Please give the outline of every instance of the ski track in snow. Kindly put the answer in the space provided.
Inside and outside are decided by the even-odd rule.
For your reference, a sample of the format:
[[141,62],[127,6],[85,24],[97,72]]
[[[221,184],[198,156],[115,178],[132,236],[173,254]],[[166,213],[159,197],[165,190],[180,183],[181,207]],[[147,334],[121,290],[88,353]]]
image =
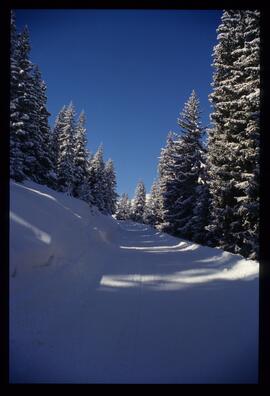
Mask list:
[[257,383],[258,377],[258,264],[222,250],[205,247],[161,233],[149,226],[128,222],[119,222],[104,216],[90,216],[88,207],[85,203],[52,191],[46,187],[28,182],[25,186],[13,183],[11,189],[11,256],[10,303],[10,382],[119,383]]

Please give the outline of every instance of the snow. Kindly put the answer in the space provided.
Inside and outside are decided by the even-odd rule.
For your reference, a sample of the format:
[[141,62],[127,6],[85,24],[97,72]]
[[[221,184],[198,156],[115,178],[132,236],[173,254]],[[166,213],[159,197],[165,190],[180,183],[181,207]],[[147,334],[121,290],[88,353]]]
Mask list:
[[91,211],[87,203],[28,181],[23,184],[11,182],[10,187],[11,206],[10,223],[10,379],[12,383],[30,382],[63,383],[256,383],[258,379],[258,262],[215,248],[204,247],[189,241],[172,237],[146,225],[123,221]]

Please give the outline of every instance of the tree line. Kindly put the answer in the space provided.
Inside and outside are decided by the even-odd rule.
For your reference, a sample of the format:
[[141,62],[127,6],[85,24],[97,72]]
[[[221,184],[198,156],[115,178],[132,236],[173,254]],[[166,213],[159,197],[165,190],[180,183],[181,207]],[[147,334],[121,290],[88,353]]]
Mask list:
[[[259,259],[259,151],[260,117],[260,45],[259,10],[224,10],[221,23],[217,30],[218,44],[214,47],[213,60],[214,71],[212,84],[213,90],[209,98],[212,105],[211,126],[206,130],[201,126],[199,100],[194,90],[177,119],[180,133],[169,132],[165,146],[161,151],[158,167],[157,177],[152,186],[149,198],[146,202],[143,187],[137,190],[135,200],[145,207],[139,210],[139,215],[135,216],[136,204],[131,205],[125,193],[119,201],[117,218],[128,218],[147,223],[171,234],[213,247],[218,246],[225,250],[254,259]],[[207,132],[207,143],[203,138]]]
[[87,148],[86,117],[82,111],[77,119],[74,104],[65,105],[58,114],[54,127],[50,128],[48,120],[50,114],[47,109],[46,84],[42,79],[40,69],[30,61],[30,41],[28,27],[24,28],[22,32],[17,32],[14,13],[11,14],[11,49],[10,60],[11,73],[10,90],[10,177],[19,182],[28,179],[66,193],[84,200],[92,206],[96,206],[100,211],[106,214],[111,214],[115,212],[117,198],[116,187],[116,176],[113,162],[110,158],[105,164],[103,157],[103,149],[102,144],[93,156]]

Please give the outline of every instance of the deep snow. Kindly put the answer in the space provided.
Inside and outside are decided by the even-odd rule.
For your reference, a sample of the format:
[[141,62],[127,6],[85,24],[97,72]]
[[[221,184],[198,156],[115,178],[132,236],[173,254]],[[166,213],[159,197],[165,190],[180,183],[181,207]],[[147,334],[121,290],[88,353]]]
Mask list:
[[10,381],[14,383],[26,382],[125,383],[255,383],[258,377],[258,263],[221,250],[205,247],[161,233],[149,226],[128,222],[120,222],[91,210],[86,203],[32,182],[21,184],[11,182],[10,245]]

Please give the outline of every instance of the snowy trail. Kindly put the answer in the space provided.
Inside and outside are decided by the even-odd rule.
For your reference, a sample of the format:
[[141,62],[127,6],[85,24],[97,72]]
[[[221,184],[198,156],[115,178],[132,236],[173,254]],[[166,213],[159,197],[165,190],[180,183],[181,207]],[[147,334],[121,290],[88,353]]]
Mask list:
[[[122,242],[122,253],[118,268],[103,276],[100,282],[104,293],[117,293],[117,303],[112,306],[118,307],[122,305],[134,308],[136,312],[128,317],[129,322],[125,324],[126,332],[118,348],[119,368],[126,358],[126,375],[115,367],[115,378],[108,374],[108,381],[124,381],[164,383],[192,382],[256,382],[257,344],[257,281],[237,281],[218,279],[223,277],[224,263],[227,255],[228,269],[233,265],[233,257],[236,264],[239,257],[227,254],[221,254],[220,261],[211,262],[206,261],[206,265],[199,269],[196,260],[206,260],[210,250],[188,242],[183,242],[179,244],[179,240],[140,224],[124,225],[125,232]],[[134,336],[134,349],[124,351],[126,346],[130,344]],[[209,302],[212,298],[215,301],[210,310]],[[250,303],[246,304],[247,292]],[[125,352],[121,359],[121,351]],[[206,255],[204,259],[202,249]]]
[[[257,383],[258,339],[258,269],[255,263],[218,249],[208,248],[161,233],[147,226],[130,222],[111,223],[112,231],[108,234],[98,226],[93,228],[86,220],[79,236],[79,246],[83,246],[79,253],[72,239],[68,239],[73,255],[62,265],[57,257],[31,270],[31,276],[18,275],[11,279],[11,310],[10,361],[12,382],[139,383]],[[76,216],[82,216],[78,206],[72,215],[77,225]],[[97,234],[101,240],[96,239],[97,251],[93,247],[93,239]],[[23,215],[13,204],[17,217]],[[50,199],[50,205],[56,204]],[[64,259],[62,250],[60,258]]]

